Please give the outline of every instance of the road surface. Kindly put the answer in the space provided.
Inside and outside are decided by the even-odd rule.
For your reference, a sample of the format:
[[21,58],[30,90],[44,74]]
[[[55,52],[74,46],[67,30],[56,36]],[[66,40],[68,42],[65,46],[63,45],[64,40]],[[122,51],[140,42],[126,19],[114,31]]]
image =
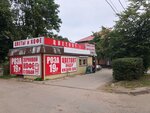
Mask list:
[[150,113],[150,94],[149,94],[134,96],[129,95],[125,94],[116,94],[104,92],[98,89],[96,89],[105,83],[108,82],[112,80],[111,70],[103,70],[93,74],[89,75],[85,75],[72,77],[68,77],[64,79],[61,79],[43,82],[24,82],[16,80],[11,80],[13,79],[8,80],[0,79],[0,113]]

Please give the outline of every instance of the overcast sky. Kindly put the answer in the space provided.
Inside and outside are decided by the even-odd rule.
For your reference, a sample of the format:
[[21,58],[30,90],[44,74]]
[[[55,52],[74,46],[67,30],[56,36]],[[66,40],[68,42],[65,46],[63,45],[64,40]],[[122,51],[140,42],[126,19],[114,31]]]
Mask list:
[[[60,11],[59,16],[61,18],[62,22],[61,26],[60,31],[58,34],[68,38],[68,39],[72,41],[76,41],[82,38],[84,38],[92,34],[92,32],[95,32],[100,30],[101,26],[111,27],[116,23],[113,21],[117,20],[117,18],[114,12],[108,4],[107,4],[106,0],[61,0],[55,0],[56,3],[60,5],[59,10]],[[118,0],[107,0],[108,1],[111,3],[112,2],[116,7],[118,11],[119,12],[123,11],[123,9],[120,4]],[[120,0],[122,2],[123,6],[126,7],[127,5],[127,0]]]

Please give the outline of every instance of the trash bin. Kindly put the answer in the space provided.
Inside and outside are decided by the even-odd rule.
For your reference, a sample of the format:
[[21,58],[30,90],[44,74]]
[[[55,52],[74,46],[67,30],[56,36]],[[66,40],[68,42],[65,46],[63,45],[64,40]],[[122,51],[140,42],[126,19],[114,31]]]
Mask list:
[[88,74],[92,73],[92,66],[87,66],[86,70],[86,74]]

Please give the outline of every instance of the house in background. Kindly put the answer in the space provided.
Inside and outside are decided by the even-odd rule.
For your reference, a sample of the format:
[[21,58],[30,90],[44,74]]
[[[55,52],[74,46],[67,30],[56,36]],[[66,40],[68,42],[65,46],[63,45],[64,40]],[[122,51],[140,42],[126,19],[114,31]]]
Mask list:
[[91,36],[86,37],[75,42],[78,43],[88,43],[94,39],[94,36],[91,35]]
[[96,55],[97,57],[96,53],[95,46],[94,44],[90,44],[90,40],[91,42],[94,38],[94,36],[90,35],[92,36],[89,36],[85,38],[81,39],[75,42],[77,43],[84,46],[86,50],[90,50],[90,54],[92,55],[92,64],[95,68],[96,67],[96,63],[97,65],[96,60]]
[[96,64],[100,65],[104,67],[106,67],[110,66],[110,61],[106,59],[97,59],[96,56],[97,56],[95,52],[96,50],[95,49],[95,45],[94,44],[90,44],[90,43],[94,38],[94,36],[93,35],[86,37],[75,42],[77,43],[86,45],[88,46],[84,46],[91,49],[92,51],[90,52],[93,52],[93,65],[97,65]]

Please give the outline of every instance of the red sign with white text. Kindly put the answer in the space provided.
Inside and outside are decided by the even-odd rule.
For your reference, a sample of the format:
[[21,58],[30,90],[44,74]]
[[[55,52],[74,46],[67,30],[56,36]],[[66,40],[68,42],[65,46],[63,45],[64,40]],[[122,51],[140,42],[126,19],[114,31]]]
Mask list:
[[41,61],[40,56],[24,56],[23,59],[23,75],[35,75],[40,76],[41,74]]
[[46,75],[60,74],[61,72],[61,57],[59,56],[52,56],[46,55],[45,58],[45,75],[48,76]]
[[40,56],[24,56],[22,57],[14,57],[10,58],[10,74],[18,74],[23,75],[21,74],[26,75],[37,75],[37,76],[41,75],[41,60]]
[[10,58],[10,73],[13,74],[22,74],[22,57],[14,57]]
[[48,45],[57,46],[66,47],[71,48],[84,49],[85,49],[85,46],[81,44],[73,43],[59,40],[57,40],[50,38],[44,38],[44,44]]
[[62,56],[61,59],[61,73],[64,73],[77,71],[77,58],[75,57],[66,56]]
[[36,38],[35,38],[23,40],[14,41],[13,44],[13,48],[23,47],[32,46],[43,45],[58,46],[63,47],[74,48],[81,49],[85,49],[85,46],[81,44],[73,43],[60,40],[56,40],[52,38],[40,37]]

